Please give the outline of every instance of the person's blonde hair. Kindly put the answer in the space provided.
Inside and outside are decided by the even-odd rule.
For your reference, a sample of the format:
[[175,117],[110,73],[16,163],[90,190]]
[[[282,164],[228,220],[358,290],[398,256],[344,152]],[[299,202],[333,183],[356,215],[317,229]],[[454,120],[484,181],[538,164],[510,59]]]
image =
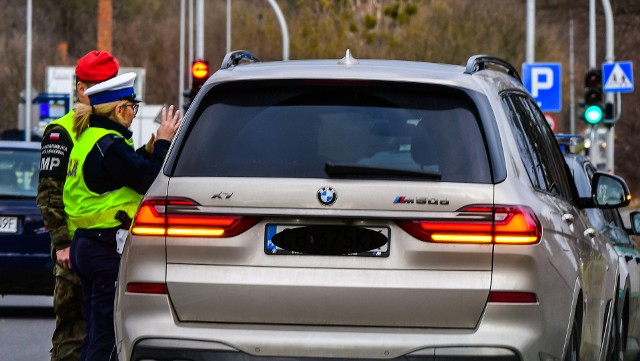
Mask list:
[[77,103],[74,107],[74,119],[73,130],[76,135],[77,140],[83,132],[89,127],[89,119],[91,114],[101,115],[116,121],[115,117],[115,108],[119,105],[126,104],[126,101],[119,100],[113,102],[105,103],[92,106],[82,103]]

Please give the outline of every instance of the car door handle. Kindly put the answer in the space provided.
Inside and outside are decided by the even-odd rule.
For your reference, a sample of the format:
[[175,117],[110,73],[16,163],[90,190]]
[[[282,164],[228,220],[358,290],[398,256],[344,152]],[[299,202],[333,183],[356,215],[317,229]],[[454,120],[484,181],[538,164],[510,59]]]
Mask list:
[[566,223],[570,225],[573,224],[574,220],[574,216],[571,214],[567,213],[562,215],[562,220]]
[[592,228],[588,228],[584,231],[583,235],[591,239],[595,238],[596,235],[596,231]]
[[640,264],[640,257],[636,256],[635,259],[637,264]]

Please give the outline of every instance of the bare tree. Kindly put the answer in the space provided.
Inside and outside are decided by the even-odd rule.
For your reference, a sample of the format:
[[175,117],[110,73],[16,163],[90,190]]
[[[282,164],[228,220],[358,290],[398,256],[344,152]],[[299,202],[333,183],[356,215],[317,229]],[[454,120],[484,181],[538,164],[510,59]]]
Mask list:
[[[289,29],[291,59],[320,58],[340,58],[348,48],[358,58],[386,58],[464,64],[471,54],[483,53],[502,57],[518,67],[524,61],[526,0],[340,0],[332,1],[278,0]],[[145,68],[147,73],[145,100],[150,103],[177,103],[176,94],[179,71],[179,1],[144,0],[113,0],[113,53],[120,59],[121,66]],[[44,73],[47,65],[73,65],[78,58],[96,47],[98,0],[63,0],[64,6],[57,0],[39,0],[33,4],[33,85],[38,92],[44,89]],[[588,62],[588,2],[571,0],[536,0],[536,29],[535,60],[541,62],[559,62],[568,69],[569,20],[574,19],[575,75],[576,103],[581,99]],[[4,92],[0,104],[7,111],[0,113],[0,131],[16,127],[20,92],[24,89],[25,5],[24,0],[5,0],[0,13],[0,79]],[[280,60],[282,52],[281,31],[276,16],[267,1],[232,0],[232,49],[245,49],[253,51],[263,60]],[[633,191],[640,190],[640,173],[635,166],[640,159],[640,153],[635,150],[635,138],[640,126],[636,120],[640,114],[640,106],[632,93],[623,95],[623,115],[616,127],[616,171],[627,179]],[[640,37],[635,29],[640,19],[640,3],[636,0],[617,0],[612,3],[616,21],[616,59],[633,60],[638,59]],[[226,47],[226,0],[208,0],[205,4],[205,56],[214,70],[221,63]],[[568,71],[563,75],[563,111],[557,115],[560,131],[568,131],[570,108]],[[601,6],[597,6],[597,57],[599,64],[604,58],[604,26]],[[580,122],[577,129],[582,132],[587,126]]]

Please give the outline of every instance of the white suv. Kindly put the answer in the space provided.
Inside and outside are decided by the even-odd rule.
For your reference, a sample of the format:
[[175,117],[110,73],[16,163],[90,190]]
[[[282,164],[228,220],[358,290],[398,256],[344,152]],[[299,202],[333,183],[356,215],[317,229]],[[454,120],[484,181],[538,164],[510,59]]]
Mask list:
[[[505,61],[489,56],[473,56],[465,66],[386,60],[358,60],[348,52],[343,59],[262,62],[246,51],[228,53],[220,69],[209,79],[191,105],[161,173],[139,208],[121,263],[115,321],[119,360],[376,360],[545,360],[603,360],[607,352],[618,284],[618,260],[614,252],[594,237],[564,159],[542,113],[523,87],[516,69]],[[599,207],[613,207],[628,202],[626,186],[614,177],[603,174],[595,178],[593,197]]]

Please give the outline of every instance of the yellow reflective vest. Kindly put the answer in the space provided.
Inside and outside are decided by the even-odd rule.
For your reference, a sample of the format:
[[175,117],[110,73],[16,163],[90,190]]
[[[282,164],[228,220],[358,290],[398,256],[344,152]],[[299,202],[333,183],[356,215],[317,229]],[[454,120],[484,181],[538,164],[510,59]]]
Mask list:
[[[121,225],[120,221],[115,218],[117,212],[121,210],[127,213],[132,220],[143,196],[129,187],[125,187],[102,194],[96,193],[88,189],[84,179],[83,170],[86,158],[99,139],[108,134],[113,134],[121,136],[117,131],[100,128],[89,127],[76,142],[72,151],[70,157],[64,189],[63,198],[69,231],[72,236],[77,228],[112,228]],[[133,147],[132,141],[127,140],[128,144]]]
[[46,134],[48,130],[52,126],[57,125],[63,127],[70,137],[73,143],[75,144],[76,140],[75,132],[73,130],[74,119],[73,121],[74,111],[72,110],[66,114],[62,117],[53,121],[48,124],[45,129],[44,134]]

